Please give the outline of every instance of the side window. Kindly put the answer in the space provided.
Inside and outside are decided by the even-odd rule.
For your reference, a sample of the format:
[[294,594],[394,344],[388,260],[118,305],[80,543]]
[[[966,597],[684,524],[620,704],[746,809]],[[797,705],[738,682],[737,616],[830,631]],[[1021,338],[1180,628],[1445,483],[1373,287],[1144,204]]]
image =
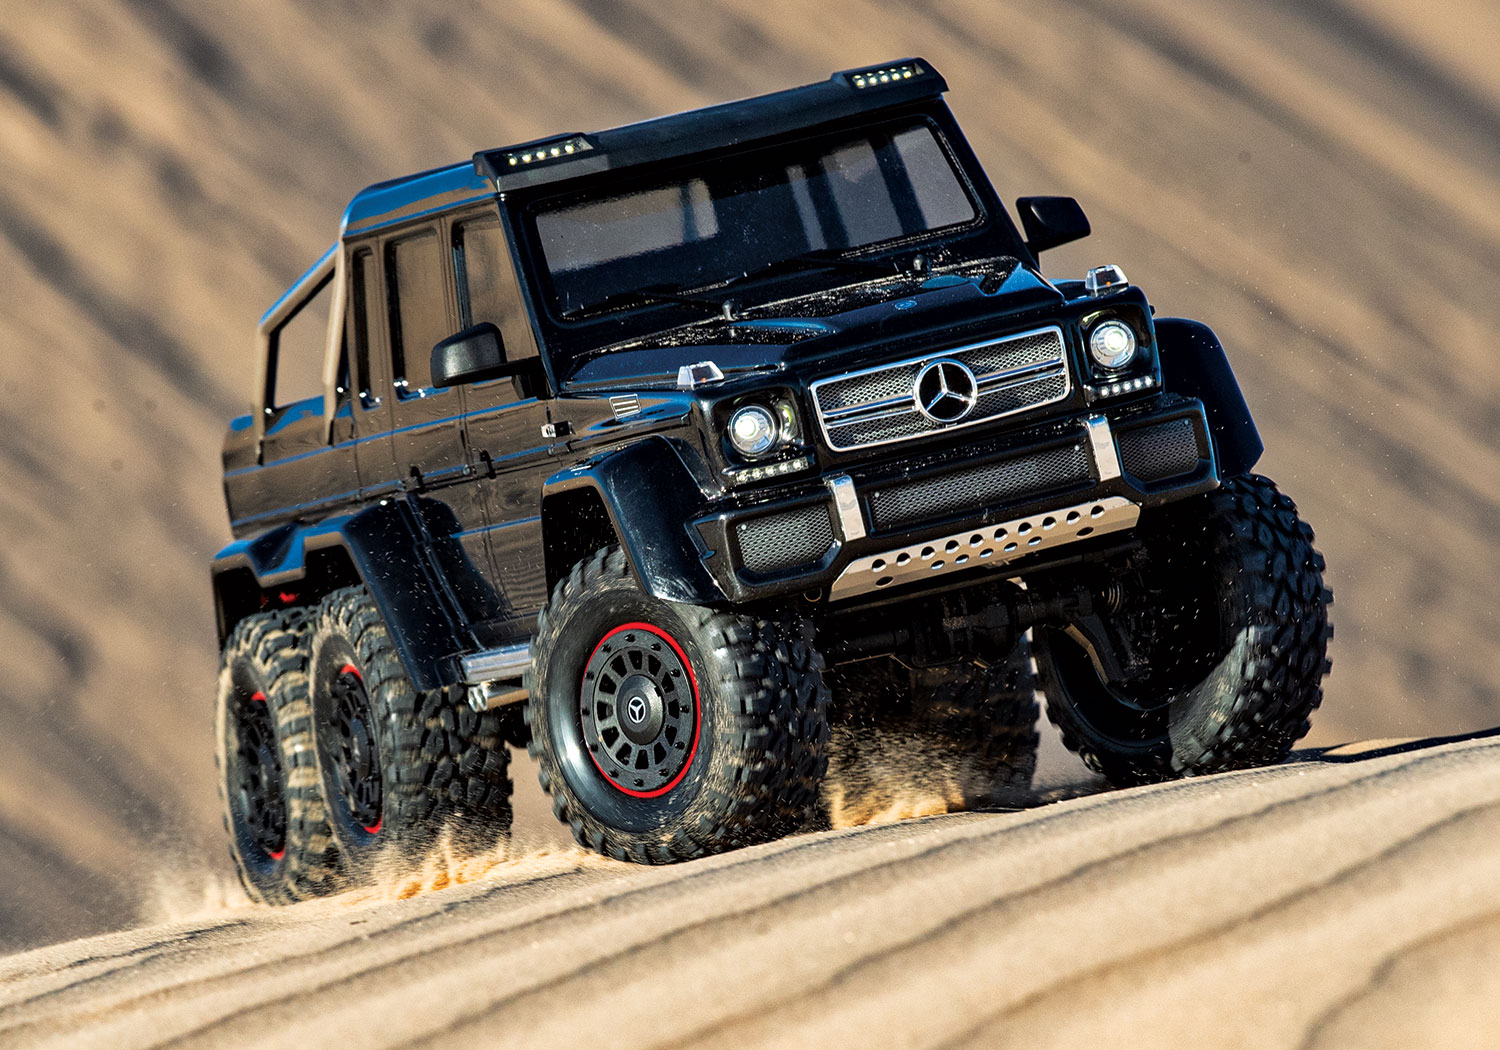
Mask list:
[[493,323],[500,329],[505,342],[505,354],[511,360],[536,354],[525,318],[504,233],[497,217],[488,216],[453,226],[453,254],[462,328],[483,322]]
[[436,232],[426,231],[417,235],[389,242],[386,246],[386,271],[393,387],[400,398],[418,396],[418,391],[427,386],[429,353],[435,344],[450,335],[442,270],[444,260]]
[[323,396],[323,364],[326,352],[327,328],[332,297],[330,280],[273,333],[274,377],[271,404],[278,408],[302,401],[321,400]]
[[359,385],[359,400],[363,409],[369,410],[380,404],[385,383],[384,369],[379,367],[379,356],[372,347],[372,335],[378,331],[379,286],[373,253],[370,249],[361,249],[352,256],[350,276],[350,311],[353,328],[352,338]]

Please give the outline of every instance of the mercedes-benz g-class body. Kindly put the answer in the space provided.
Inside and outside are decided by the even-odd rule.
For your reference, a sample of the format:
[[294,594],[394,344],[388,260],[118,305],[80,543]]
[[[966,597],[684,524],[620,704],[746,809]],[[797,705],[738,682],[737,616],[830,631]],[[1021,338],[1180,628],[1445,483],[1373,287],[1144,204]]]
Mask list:
[[[1328,630],[1320,559],[1289,501],[1251,471],[1263,447],[1218,339],[1201,323],[1159,317],[1117,266],[1098,266],[1083,281],[1044,278],[1037,256],[1090,230],[1070,198],[1020,198],[1018,231],[944,103],[945,82],[924,60],[836,74],[823,83],[592,134],[570,134],[475,154],[473,161],[369,187],[349,204],[336,244],[261,320],[255,412],[233,421],[224,447],[225,491],[235,540],[212,565],[226,672],[219,702],[228,817],[246,878],[275,900],[293,875],[346,869],[365,846],[431,821],[442,803],[469,813],[500,780],[475,785],[474,769],[500,763],[505,739],[528,739],[558,813],[591,848],[641,861],[671,861],[796,828],[814,805],[829,756],[830,719],[856,725],[894,704],[909,711],[937,694],[983,719],[1032,718],[1030,674],[1008,716],[993,701],[1028,631],[1048,706],[1067,743],[1115,781],[1129,782],[1280,759],[1317,703]],[[315,298],[330,300],[320,397],[279,398],[283,330]],[[319,786],[294,809],[325,811],[327,826],[277,810],[293,779],[298,712],[310,713]],[[252,657],[268,631],[305,664],[303,681]],[[432,744],[431,721],[453,725]]]

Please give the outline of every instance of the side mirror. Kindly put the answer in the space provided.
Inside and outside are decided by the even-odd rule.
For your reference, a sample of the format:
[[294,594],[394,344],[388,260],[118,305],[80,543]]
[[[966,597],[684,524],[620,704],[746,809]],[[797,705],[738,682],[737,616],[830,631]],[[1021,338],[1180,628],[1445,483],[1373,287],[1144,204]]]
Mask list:
[[1091,226],[1083,210],[1076,200],[1070,197],[1039,196],[1018,198],[1017,206],[1029,250],[1036,256],[1048,249],[1086,237],[1091,233]]
[[515,368],[509,365],[504,358],[502,335],[493,323],[485,322],[464,330],[437,343],[431,353],[431,385],[439,388],[498,378],[515,373]]

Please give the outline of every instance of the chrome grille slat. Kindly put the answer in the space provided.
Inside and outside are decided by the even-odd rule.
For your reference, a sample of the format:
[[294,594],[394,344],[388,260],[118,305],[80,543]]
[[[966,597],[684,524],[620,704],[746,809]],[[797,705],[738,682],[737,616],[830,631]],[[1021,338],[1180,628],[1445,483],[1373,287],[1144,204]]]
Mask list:
[[[1073,390],[1061,328],[1049,327],[814,381],[810,386],[822,434],[834,450],[843,451],[885,444],[983,423],[1064,400]],[[976,375],[978,400],[970,414],[958,423],[941,424],[925,416],[917,408],[912,391],[919,372],[927,363],[943,359],[961,361]]]

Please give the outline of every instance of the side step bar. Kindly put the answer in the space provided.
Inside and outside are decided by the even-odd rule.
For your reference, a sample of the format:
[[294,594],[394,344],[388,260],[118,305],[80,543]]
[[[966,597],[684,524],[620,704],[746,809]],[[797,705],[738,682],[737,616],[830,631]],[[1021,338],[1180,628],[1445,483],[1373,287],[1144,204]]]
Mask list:
[[521,683],[522,677],[532,666],[531,648],[529,642],[480,652],[463,657],[460,662],[464,683],[468,685],[467,700],[472,709],[481,712],[499,706],[524,701],[528,695]]

